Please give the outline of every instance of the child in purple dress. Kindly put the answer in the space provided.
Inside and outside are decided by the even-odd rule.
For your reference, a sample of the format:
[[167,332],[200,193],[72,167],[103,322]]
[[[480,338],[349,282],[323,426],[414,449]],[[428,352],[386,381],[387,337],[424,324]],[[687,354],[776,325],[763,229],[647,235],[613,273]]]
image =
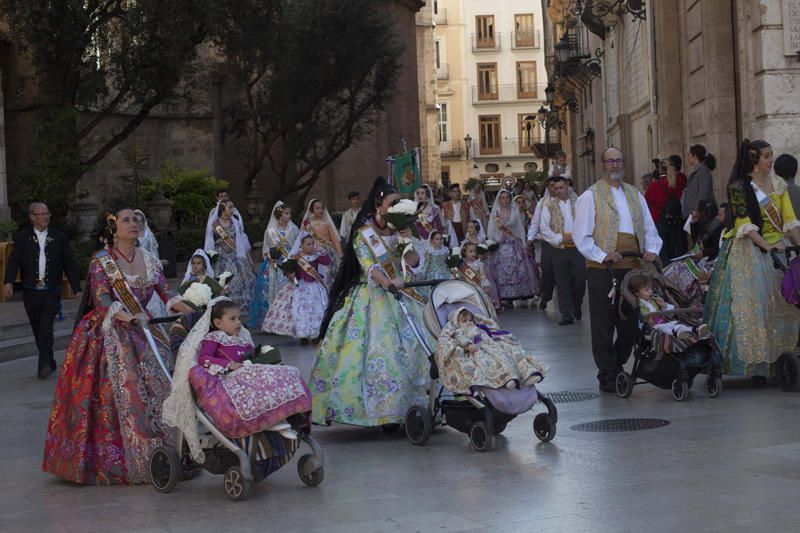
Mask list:
[[313,237],[307,232],[302,231],[289,255],[290,259],[296,262],[295,272],[287,275],[291,281],[282,288],[266,315],[262,328],[265,332],[298,338],[305,344],[310,339],[315,339],[319,334],[319,330],[328,302],[327,286],[326,281],[320,273],[320,266],[332,265],[332,259],[325,251],[318,248]]
[[196,365],[189,371],[189,380],[198,403],[222,432],[230,437],[241,437],[286,426],[275,426],[292,415],[311,412],[311,396],[296,367],[252,363],[249,358],[253,353],[254,347],[249,332],[241,327],[241,312],[237,303],[226,300],[216,303],[210,313],[210,330],[203,339],[196,354]]

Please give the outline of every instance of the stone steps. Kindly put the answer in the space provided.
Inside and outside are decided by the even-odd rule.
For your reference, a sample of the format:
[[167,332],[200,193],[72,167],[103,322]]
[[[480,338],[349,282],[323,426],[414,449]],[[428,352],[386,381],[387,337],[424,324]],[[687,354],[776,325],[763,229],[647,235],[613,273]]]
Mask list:
[[[0,326],[0,363],[22,358],[34,356],[38,354],[34,337],[21,302],[8,302],[3,305],[3,322]],[[62,304],[63,320],[54,322],[54,352],[65,349],[70,339],[76,310],[79,303],[73,300],[64,300]]]

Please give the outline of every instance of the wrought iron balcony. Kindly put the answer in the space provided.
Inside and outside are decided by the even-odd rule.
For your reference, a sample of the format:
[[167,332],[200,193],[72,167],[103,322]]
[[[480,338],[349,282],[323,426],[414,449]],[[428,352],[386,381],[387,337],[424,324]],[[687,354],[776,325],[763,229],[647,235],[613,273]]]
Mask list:
[[471,35],[472,47],[473,52],[486,51],[497,51],[501,49],[501,34],[497,32],[493,32],[489,34],[478,34],[474,33]]
[[446,63],[440,63],[436,69],[437,79],[444,80],[449,79],[449,65]]
[[465,152],[463,142],[462,140],[450,140],[448,141],[440,141],[440,151],[442,159],[459,159],[465,156]]
[[501,85],[487,88],[476,86],[472,86],[472,100],[473,104],[487,104],[542,100],[544,99],[544,89],[547,84],[537,83],[531,83],[529,84]]
[[533,30],[524,30],[524,31],[511,32],[511,45],[512,49],[537,49],[541,48],[541,32]]

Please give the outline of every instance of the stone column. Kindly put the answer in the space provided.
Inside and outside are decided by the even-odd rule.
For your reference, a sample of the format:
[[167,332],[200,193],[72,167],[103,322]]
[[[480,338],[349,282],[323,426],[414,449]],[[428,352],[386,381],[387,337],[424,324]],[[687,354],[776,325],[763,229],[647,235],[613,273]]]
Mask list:
[[5,121],[4,116],[4,97],[2,91],[2,69],[0,69],[0,220],[10,220],[11,213],[8,201],[7,172],[6,165]]

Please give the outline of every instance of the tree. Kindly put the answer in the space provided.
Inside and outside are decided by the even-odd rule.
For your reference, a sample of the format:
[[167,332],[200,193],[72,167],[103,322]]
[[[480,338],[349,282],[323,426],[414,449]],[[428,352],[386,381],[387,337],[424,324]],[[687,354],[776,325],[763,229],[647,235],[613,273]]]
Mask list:
[[398,75],[401,50],[392,31],[391,21],[380,10],[386,2],[370,0],[250,0],[244,10],[241,0],[227,0],[219,4],[220,13],[214,32],[214,42],[224,58],[227,70],[241,92],[241,98],[225,110],[229,118],[226,127],[235,140],[238,153],[246,170],[245,183],[248,190],[257,176],[265,170],[276,186],[268,188],[275,199],[297,194],[301,203],[324,169],[333,162],[349,147],[372,131],[393,95]]
[[[206,37],[209,0],[58,0],[0,0],[0,5],[16,38],[20,39],[36,73],[37,94],[29,109],[38,111],[39,128],[34,159],[23,173],[26,195],[63,201],[64,191],[71,192],[80,177],[105,157],[137,128],[157,105],[164,103],[191,86],[181,82],[188,79],[197,56],[197,47]],[[122,116],[122,122],[113,130],[107,126],[114,115],[116,125]]]

